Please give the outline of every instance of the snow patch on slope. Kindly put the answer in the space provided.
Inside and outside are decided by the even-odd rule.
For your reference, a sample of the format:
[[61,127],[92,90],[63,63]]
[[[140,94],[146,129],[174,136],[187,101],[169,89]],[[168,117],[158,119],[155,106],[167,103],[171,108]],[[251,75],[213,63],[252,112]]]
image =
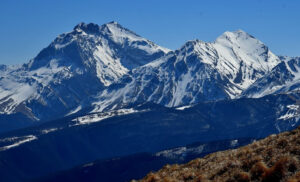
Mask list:
[[190,108],[194,105],[187,105],[185,106],[177,107],[176,110],[184,110],[188,108]]
[[279,120],[286,120],[294,118],[296,118],[297,121],[300,117],[299,109],[299,105],[287,105],[286,108],[287,106],[288,110],[285,114],[280,116],[278,119]]
[[97,113],[84,116],[73,119],[72,121],[76,123],[75,125],[79,125],[88,124],[96,122],[99,122],[105,119],[112,118],[110,117],[125,115],[140,112],[144,112],[147,110],[141,110],[141,111],[130,108],[131,109],[123,109],[115,110],[107,112]]
[[94,52],[94,56],[97,61],[96,63],[96,67],[97,75],[100,80],[105,86],[109,86],[110,84],[118,79],[123,75],[127,73],[129,70],[123,66],[122,65],[120,61],[120,58],[114,59],[113,57],[114,53],[106,46],[108,45],[103,44],[102,46],[98,46],[96,47],[96,51]]
[[12,148],[17,147],[25,143],[30,142],[37,139],[37,137],[33,135],[27,135],[29,136],[18,137],[14,137],[1,140],[0,142],[1,142],[5,141],[4,142],[8,141],[13,142],[12,144],[1,147],[0,146],[0,151],[4,151]]
[[159,157],[162,156],[170,159],[177,158],[184,158],[187,152],[188,153],[201,154],[204,149],[205,145],[201,145],[199,146],[194,148],[180,147],[174,149],[166,150],[157,153],[154,155]]
[[62,128],[51,128],[49,129],[45,129],[41,131],[42,134],[46,134],[57,131],[58,130]]

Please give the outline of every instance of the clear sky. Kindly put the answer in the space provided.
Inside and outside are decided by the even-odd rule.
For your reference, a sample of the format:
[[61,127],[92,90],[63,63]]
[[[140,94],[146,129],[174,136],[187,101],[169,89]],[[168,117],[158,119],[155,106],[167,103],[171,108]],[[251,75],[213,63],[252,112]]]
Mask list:
[[71,31],[75,25],[81,22],[102,24],[115,20],[125,27],[150,40],[162,46],[172,49],[176,49],[183,45],[185,41],[193,39],[199,39],[205,41],[213,41],[226,30],[232,31],[241,29],[256,37],[265,43],[275,53],[281,55],[300,56],[300,0],[106,0],[0,0],[0,64],[16,64],[28,62],[32,58],[43,48],[47,46],[56,36],[64,32]]

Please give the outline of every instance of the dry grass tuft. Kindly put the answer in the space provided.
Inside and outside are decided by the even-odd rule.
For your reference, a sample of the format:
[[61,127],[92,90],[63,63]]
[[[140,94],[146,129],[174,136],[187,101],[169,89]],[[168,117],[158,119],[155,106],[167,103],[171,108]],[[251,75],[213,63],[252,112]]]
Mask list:
[[235,181],[238,182],[250,182],[250,180],[251,178],[249,173],[245,172],[241,172],[236,175],[235,176]]
[[173,182],[183,181],[204,182],[254,182],[300,182],[300,127],[290,132],[285,132],[278,135],[272,135],[264,139],[234,150],[229,150],[215,153],[208,155],[203,158],[193,160],[186,164],[180,165],[168,165],[155,173],[149,173],[145,178],[139,181],[148,182],[160,181]]

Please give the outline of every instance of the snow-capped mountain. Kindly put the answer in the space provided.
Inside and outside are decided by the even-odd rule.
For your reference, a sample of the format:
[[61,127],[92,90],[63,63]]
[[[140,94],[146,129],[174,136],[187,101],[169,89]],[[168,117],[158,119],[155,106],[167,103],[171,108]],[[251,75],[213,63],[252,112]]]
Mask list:
[[69,33],[61,35],[52,42],[49,47],[43,50],[34,60],[30,62],[28,66],[30,70],[35,70],[48,65],[51,60],[58,54],[64,55],[64,59],[58,58],[60,59],[59,64],[64,66],[68,66],[72,68],[85,68],[85,70],[79,70],[79,72],[87,71],[96,73],[101,82],[106,86],[108,86],[130,70],[134,68],[145,64],[159,57],[170,50],[158,46],[151,42],[137,35],[131,31],[123,27],[115,21],[101,26],[91,23],[89,24],[81,23],[74,27],[73,31]]
[[41,119],[46,120],[63,116],[78,106],[81,101],[92,95],[100,92],[106,87],[116,81],[130,70],[148,63],[166,54],[169,50],[161,47],[123,27],[114,21],[100,26],[92,23],[88,24],[82,23],[78,24],[71,32],[60,35],[47,47],[41,51],[38,55],[27,64],[9,69],[5,66],[0,66],[0,114],[12,114],[20,112],[32,119],[38,120]]
[[[87,107],[91,113],[119,109],[132,105],[137,105],[142,103],[151,102],[169,107],[175,107],[183,105],[189,105],[201,102],[231,99],[243,96],[255,97],[263,91],[257,91],[256,85],[273,88],[272,84],[266,84],[269,80],[259,83],[284,65],[291,75],[284,74],[280,83],[273,79],[277,84],[276,88],[290,80],[297,81],[297,59],[280,58],[273,54],[265,44],[243,31],[226,32],[220,36],[213,42],[205,42],[198,40],[188,41],[180,49],[173,51],[161,47],[114,22],[100,26],[90,23],[91,24],[79,23],[71,32],[60,35],[46,48],[41,51],[37,56],[28,63],[20,66],[0,66],[0,115],[5,117],[20,113],[33,120],[49,120],[78,112],[87,112]],[[293,90],[295,83],[290,86],[280,90]],[[280,69],[277,74],[283,74]]]
[[120,79],[119,84],[113,84],[98,96],[98,100],[93,103],[95,107],[94,111],[100,111],[107,109],[122,107],[127,104],[148,102],[152,102],[164,105],[170,107],[185,105],[206,101],[235,98],[240,95],[242,91],[249,87],[253,83],[267,73],[281,61],[278,57],[271,52],[265,44],[243,31],[239,30],[234,32],[226,32],[218,38],[215,42],[209,43],[197,40],[188,42],[178,50],[170,52],[166,55],[150,63],[132,70],[131,74]]
[[300,57],[288,57],[284,56],[286,57],[280,57],[283,61],[275,67],[273,68],[271,72],[267,74],[263,77],[259,79],[247,89],[242,93],[242,96],[249,97],[253,97],[255,98],[264,96],[270,94],[287,92],[295,90],[298,90],[300,86]]

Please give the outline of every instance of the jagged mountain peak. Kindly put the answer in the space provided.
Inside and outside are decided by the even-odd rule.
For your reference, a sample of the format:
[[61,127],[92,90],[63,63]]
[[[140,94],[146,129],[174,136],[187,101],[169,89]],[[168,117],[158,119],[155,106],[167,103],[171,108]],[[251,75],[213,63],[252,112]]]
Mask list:
[[100,27],[104,27],[115,28],[122,29],[122,30],[130,32],[138,36],[137,34],[121,25],[120,23],[115,21],[110,21],[112,22],[109,22],[105,24],[104,24]]
[[[274,54],[273,54],[265,44],[253,36],[242,30],[238,30],[233,32],[226,32],[219,36],[213,44],[213,46],[218,52],[222,54],[219,60],[227,60],[226,62],[233,68],[238,70],[237,75],[244,72],[243,77],[245,76],[249,78],[250,84],[254,82],[257,78],[265,74],[265,72],[269,72],[274,67],[282,61]],[[244,88],[248,87],[249,83],[244,82],[248,84],[240,85]],[[245,70],[251,71],[249,72]],[[249,70],[255,70],[253,71]]]
[[256,39],[256,38],[245,31],[240,29],[233,31],[227,31],[220,35],[216,40],[216,42],[221,41],[225,39],[225,40],[229,40],[229,41],[231,40],[244,39],[244,40],[249,38]]
[[89,29],[90,28],[99,28],[100,30],[100,27],[111,25],[109,26],[115,26],[122,27],[119,23],[115,21],[111,21],[111,22],[106,23],[102,25],[99,25],[95,23],[89,23],[81,22],[76,25],[75,26],[73,29],[74,30],[78,29],[85,30]]
[[241,89],[245,89],[258,78],[265,74],[264,73],[269,71],[281,61],[277,56],[272,53],[266,45],[257,39],[253,36],[242,30],[237,30],[232,32],[227,31],[220,36],[213,42],[205,42],[198,40],[188,41],[180,50],[182,55],[190,55],[187,53],[194,53],[200,58],[203,63],[209,64],[218,69],[220,73],[230,78],[231,81],[238,84]]
[[198,44],[206,44],[208,43],[198,39],[193,39],[195,40],[189,40],[183,44],[184,45],[180,47],[179,50],[186,50],[188,48],[196,48],[194,47]]
[[245,44],[247,41],[248,38],[250,42],[254,40],[257,44],[263,44],[262,42],[255,38],[255,37],[240,29],[239,29],[235,31],[227,31],[220,35],[215,41],[211,42],[207,42],[197,39],[187,41],[179,50],[182,50],[188,48],[193,47],[193,48],[198,45],[219,44],[225,44],[226,42],[227,46],[229,46],[228,43],[232,44],[236,44],[237,42],[235,41],[239,41],[240,44]]
[[124,34],[127,34],[127,36],[133,36],[141,38],[143,38],[132,31],[122,26],[122,25],[115,21],[110,21],[112,22],[109,22],[100,26],[100,25],[93,23],[86,23],[82,22],[76,25],[73,30],[74,31],[78,33],[84,32],[88,34],[96,34],[109,35],[118,36],[118,34],[122,33],[124,37]]
[[95,30],[99,31],[99,25],[92,23],[87,23],[81,22],[75,26],[73,30],[89,31]]
[[[42,119],[49,118],[49,116],[62,115],[68,113],[73,107],[77,107],[84,98],[87,98],[101,91],[106,87],[118,80],[129,71],[135,68],[146,64],[160,57],[165,55],[168,50],[163,48],[123,27],[114,21],[100,26],[93,23],[82,23],[75,26],[71,32],[64,33],[60,35],[45,48],[33,59],[22,67],[22,69],[16,70],[4,79],[0,80],[0,113],[11,114],[21,110],[32,118]],[[4,68],[0,68],[0,77],[4,72]]]
[[213,43],[216,45],[219,45],[233,49],[237,51],[240,50],[244,52],[249,55],[250,54],[254,54],[261,55],[265,53],[268,53],[269,49],[265,44],[253,36],[242,30],[235,30],[237,31],[230,32],[228,31],[219,36]]
[[[240,63],[245,64],[258,68],[262,67],[266,71],[270,71],[268,65],[272,65],[270,66],[273,67],[279,63],[280,59],[270,51],[268,47],[264,43],[257,39],[253,36],[244,31],[239,29],[240,30],[232,31],[233,32],[227,31],[221,35],[213,42],[205,42],[197,39],[188,41],[177,51],[198,52],[202,56],[209,52],[213,52],[207,59],[203,59],[205,63],[214,64],[212,65],[218,64],[219,60],[223,60],[223,58],[230,62],[228,64],[236,64],[240,65]],[[214,56],[218,59],[211,60],[209,59]]]
[[[116,22],[112,20],[112,22],[107,23],[100,26],[93,23],[87,23],[81,22],[74,27],[73,31],[59,35],[48,47],[44,49],[28,64],[28,68],[31,70],[37,69],[44,66],[49,65],[50,57],[54,55],[61,54],[71,57],[67,62],[63,61],[63,65],[74,65],[73,63],[77,60],[77,65],[87,65],[90,67],[93,62],[87,58],[93,55],[84,55],[100,51],[102,56],[101,60],[110,58],[110,61],[106,64],[115,64],[113,60],[119,59],[125,68],[126,69],[122,69],[122,74],[129,70],[147,63],[153,60],[150,56],[158,57],[170,51],[170,50],[159,46],[152,42],[140,36]],[[141,59],[138,60],[130,53],[136,49],[140,50],[135,54],[141,54]],[[78,50],[75,52],[84,52],[74,58],[74,49]],[[122,53],[115,53],[121,50],[127,50],[128,53],[122,51]],[[104,56],[103,53],[109,54]],[[45,57],[49,57],[46,60]]]

